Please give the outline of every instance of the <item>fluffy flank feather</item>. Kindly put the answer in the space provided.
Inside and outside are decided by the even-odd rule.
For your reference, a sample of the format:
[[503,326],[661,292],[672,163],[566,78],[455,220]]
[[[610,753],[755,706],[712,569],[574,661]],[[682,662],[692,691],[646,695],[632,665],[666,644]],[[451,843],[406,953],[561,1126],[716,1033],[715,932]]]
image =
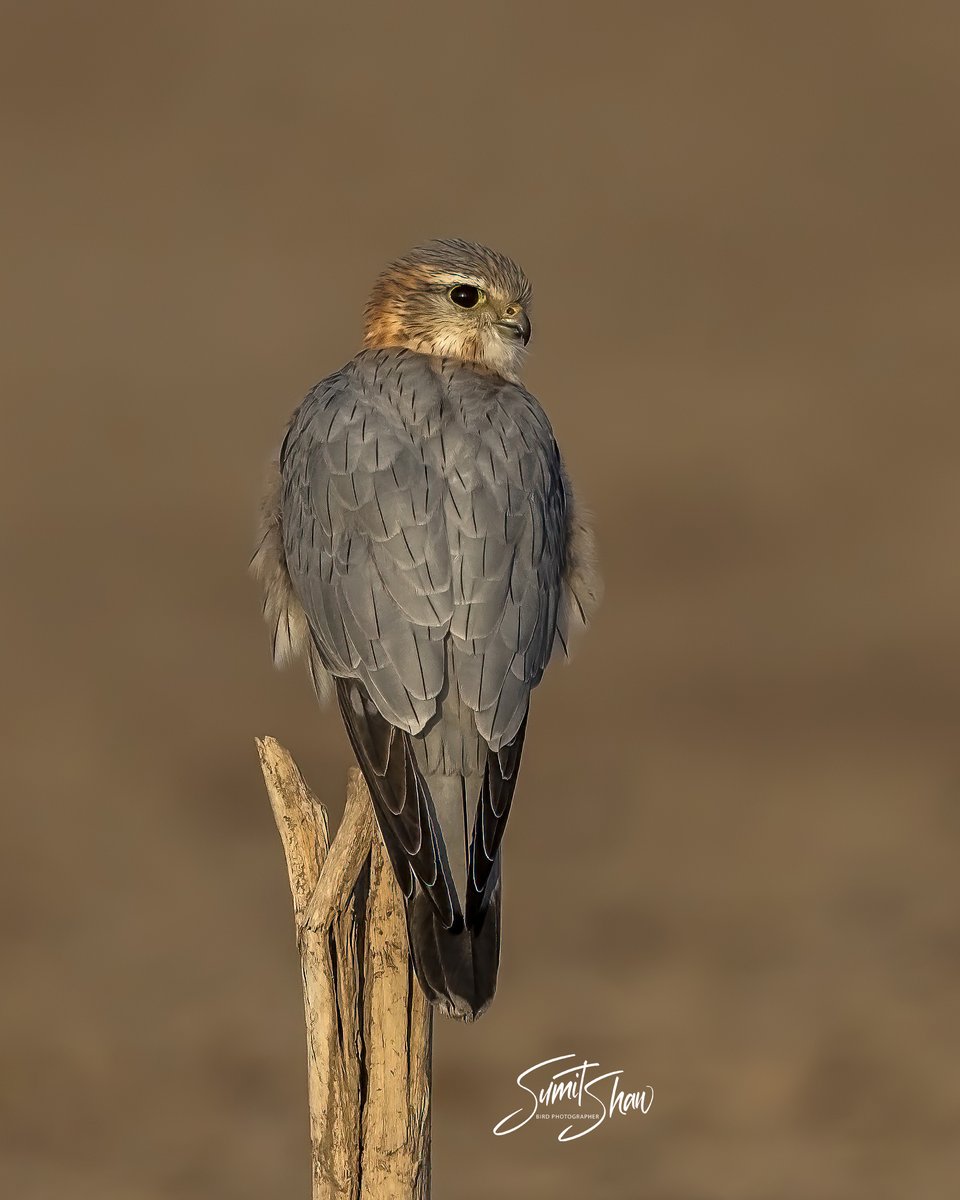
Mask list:
[[305,655],[312,682],[319,699],[325,702],[332,693],[332,681],[320,662],[311,638],[305,614],[294,592],[284,556],[281,508],[281,479],[278,462],[274,461],[271,465],[261,507],[258,544],[250,565],[251,571],[264,588],[263,613],[270,633],[274,664],[281,667]]
[[575,500],[571,484],[564,470],[564,482],[568,501],[567,518],[568,533],[563,587],[557,620],[557,642],[566,657],[571,655],[571,637],[586,628],[602,598],[602,582],[597,563],[596,541],[588,512]]

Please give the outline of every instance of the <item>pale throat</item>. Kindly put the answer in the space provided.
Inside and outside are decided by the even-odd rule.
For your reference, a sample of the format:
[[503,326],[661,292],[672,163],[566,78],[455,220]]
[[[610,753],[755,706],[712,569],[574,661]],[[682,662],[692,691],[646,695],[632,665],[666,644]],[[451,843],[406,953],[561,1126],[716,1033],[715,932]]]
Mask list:
[[512,380],[518,380],[523,356],[522,350],[515,344],[508,343],[495,329],[486,329],[478,332],[465,333],[461,331],[438,331],[420,340],[420,352],[443,357],[455,358],[461,361],[478,365]]
[[514,340],[508,341],[495,328],[482,328],[478,330],[421,327],[405,318],[405,313],[382,309],[369,317],[363,342],[367,348],[376,349],[399,347],[423,354],[454,359],[483,367],[514,382],[518,382],[524,354],[524,347]]

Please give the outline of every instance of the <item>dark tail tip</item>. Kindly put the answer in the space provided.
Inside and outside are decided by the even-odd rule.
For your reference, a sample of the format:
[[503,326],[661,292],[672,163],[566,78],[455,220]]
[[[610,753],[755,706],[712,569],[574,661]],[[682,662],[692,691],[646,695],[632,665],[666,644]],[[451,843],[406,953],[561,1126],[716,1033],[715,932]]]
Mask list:
[[410,946],[416,975],[428,1000],[447,1015],[459,1020],[472,1021],[482,1015],[492,1001],[496,990],[500,948],[500,888],[494,892],[479,930],[462,929],[456,933],[443,928],[430,901],[418,888],[407,910],[407,921]]

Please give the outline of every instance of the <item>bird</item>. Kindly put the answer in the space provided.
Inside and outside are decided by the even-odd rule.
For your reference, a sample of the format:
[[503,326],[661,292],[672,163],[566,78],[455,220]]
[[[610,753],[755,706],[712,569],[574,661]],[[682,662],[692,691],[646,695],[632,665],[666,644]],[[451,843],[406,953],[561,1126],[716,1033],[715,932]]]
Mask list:
[[552,657],[567,655],[572,634],[586,626],[600,596],[594,540],[588,516],[577,502],[547,414],[520,379],[531,332],[531,285],[518,264],[499,252],[463,239],[438,239],[418,247],[390,264],[375,281],[366,310],[362,351],[314,387],[293,414],[269,474],[253,568],[260,581],[275,662],[305,658],[319,699],[336,697],[403,898],[413,968],[426,997],[445,1015],[470,1022],[487,1010],[496,990],[500,958],[503,837],[517,781],[531,697]]

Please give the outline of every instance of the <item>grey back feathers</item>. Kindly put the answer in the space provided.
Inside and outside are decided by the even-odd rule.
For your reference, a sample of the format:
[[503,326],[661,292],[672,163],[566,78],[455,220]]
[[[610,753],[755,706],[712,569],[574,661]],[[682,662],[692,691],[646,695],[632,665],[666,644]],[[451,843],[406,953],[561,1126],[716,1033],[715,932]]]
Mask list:
[[566,556],[567,498],[558,449],[545,414],[528,392],[490,373],[402,350],[367,351],[312,391],[294,417],[281,453],[283,542],[287,568],[326,667],[334,676],[360,679],[389,723],[412,734],[420,733],[436,714],[445,679],[448,634],[460,698],[473,714],[477,729],[494,751],[514,738],[525,715],[530,689],[538,683],[553,650]]

